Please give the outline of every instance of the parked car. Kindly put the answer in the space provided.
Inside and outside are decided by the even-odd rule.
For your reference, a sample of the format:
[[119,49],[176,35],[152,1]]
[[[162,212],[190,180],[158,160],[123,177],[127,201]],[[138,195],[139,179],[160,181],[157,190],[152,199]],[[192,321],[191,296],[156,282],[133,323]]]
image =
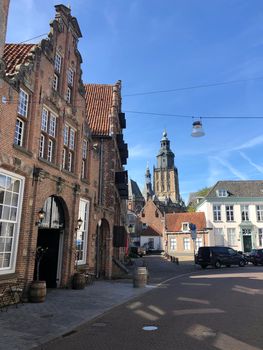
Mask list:
[[249,261],[255,265],[262,264],[263,266],[263,248],[259,249],[252,249],[252,250],[249,255]]
[[207,246],[205,247],[200,247],[197,254],[195,258],[195,263],[200,265],[202,268],[206,268],[209,265],[216,267],[214,268],[220,268],[222,264],[228,267],[232,265],[238,265],[244,267],[246,263],[245,258],[239,253],[233,249],[229,247],[219,246]]
[[130,247],[130,253],[135,254],[141,257],[145,255],[146,255],[146,248],[144,247],[137,247],[133,246],[135,247]]

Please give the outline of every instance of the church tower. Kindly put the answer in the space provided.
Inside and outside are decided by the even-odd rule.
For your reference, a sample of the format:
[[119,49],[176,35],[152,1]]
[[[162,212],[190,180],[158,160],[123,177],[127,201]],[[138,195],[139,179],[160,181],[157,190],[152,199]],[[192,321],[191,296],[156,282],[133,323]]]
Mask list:
[[170,148],[170,142],[167,136],[167,131],[163,131],[163,136],[161,140],[161,147],[157,156],[157,166],[154,170],[154,176],[153,183],[154,187],[153,190],[159,201],[167,203],[171,202],[175,204],[179,204],[180,200],[179,186],[178,171],[174,164],[174,154]]
[[152,191],[151,175],[148,164],[147,165],[145,176],[145,184],[143,192],[143,195],[147,203],[148,199],[152,198],[154,194],[153,189]]

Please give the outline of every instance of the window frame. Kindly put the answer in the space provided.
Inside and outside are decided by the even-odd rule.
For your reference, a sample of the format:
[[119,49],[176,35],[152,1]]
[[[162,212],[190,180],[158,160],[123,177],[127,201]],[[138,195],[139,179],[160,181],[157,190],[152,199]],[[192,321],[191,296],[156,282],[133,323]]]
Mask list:
[[172,251],[176,251],[177,249],[177,238],[175,237],[171,237],[170,240],[170,250]]
[[59,73],[59,74],[61,73],[62,61],[62,55],[60,53],[56,52],[54,60],[54,66],[55,72]]
[[[21,89],[20,88],[19,95],[18,104],[17,113],[19,116],[24,118],[27,119],[28,115],[29,99],[29,95],[25,90]],[[26,106],[25,107],[25,108],[22,107]]]
[[55,156],[57,125],[58,115],[50,109],[44,105],[42,108],[41,117],[41,132],[39,142],[39,157],[46,160],[51,163],[53,163],[56,161]]
[[249,205],[240,205],[241,215],[241,220],[242,222],[249,221]]
[[[25,124],[25,123],[21,118],[17,118],[16,120],[15,131],[14,140],[14,144],[18,145],[18,146],[22,147],[24,143]],[[20,123],[19,129],[20,127],[21,132],[19,133],[17,129],[18,129],[18,123]],[[17,137],[17,135],[20,135],[20,137]]]
[[256,213],[257,221],[259,222],[263,221],[263,205],[256,205]]
[[[82,218],[82,223],[81,227],[77,230],[76,235],[76,239],[75,243],[76,249],[76,264],[79,265],[86,264],[87,256],[88,233],[89,229],[90,204],[90,201],[80,197],[78,218]],[[79,249],[78,248],[78,242],[80,239],[81,243],[82,249]],[[82,254],[81,259],[77,259],[79,258],[79,251],[82,250]]]
[[[0,178],[3,176],[12,180],[9,181],[19,181],[19,186],[18,193],[11,189],[11,196],[12,200],[10,204],[14,204],[13,201],[13,195],[16,194],[17,196],[17,201],[15,206],[11,205],[9,207],[16,207],[16,216],[15,220],[11,220],[3,219],[1,213],[0,222],[2,228],[3,223],[6,223],[7,227],[11,224],[13,224],[13,228],[12,235],[5,236],[0,233],[0,237],[7,237],[10,239],[12,236],[11,246],[9,265],[8,267],[0,267],[0,275],[4,275],[12,273],[15,273],[17,256],[20,231],[21,216],[24,191],[25,178],[21,176],[11,172],[5,170],[0,167]],[[3,202],[5,201],[5,193],[10,192],[9,188],[3,187],[0,184],[0,189],[4,192],[3,197]],[[4,204],[1,203],[2,207]],[[12,189],[14,188],[12,184]],[[11,210],[10,212],[9,216],[11,214]]]
[[213,221],[221,221],[222,217],[221,214],[221,205],[219,204],[214,204],[213,207]]
[[226,221],[229,222],[233,222],[234,220],[234,205],[228,204],[230,205],[225,205],[226,217]]

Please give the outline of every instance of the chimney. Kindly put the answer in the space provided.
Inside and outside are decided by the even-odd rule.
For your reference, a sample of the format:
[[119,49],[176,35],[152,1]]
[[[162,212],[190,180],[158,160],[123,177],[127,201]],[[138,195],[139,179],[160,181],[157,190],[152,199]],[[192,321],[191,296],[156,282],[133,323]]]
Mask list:
[[3,56],[4,48],[6,36],[7,20],[8,16],[9,2],[11,1],[7,0],[0,0],[0,60]]

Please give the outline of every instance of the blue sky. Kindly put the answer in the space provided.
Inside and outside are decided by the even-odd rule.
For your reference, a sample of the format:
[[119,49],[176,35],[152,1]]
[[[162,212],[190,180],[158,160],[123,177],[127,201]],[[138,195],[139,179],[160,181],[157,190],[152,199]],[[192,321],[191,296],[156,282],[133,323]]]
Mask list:
[[[78,20],[83,36],[78,45],[83,59],[83,78],[86,83],[112,83],[122,79],[123,111],[126,111],[127,128],[124,132],[126,141],[129,146],[129,158],[127,167],[130,177],[143,187],[147,161],[151,169],[155,165],[163,130],[166,129],[175,155],[175,164],[178,169],[181,196],[187,202],[189,193],[214,184],[219,180],[228,180],[263,179],[263,160],[262,156],[263,138],[263,119],[252,119],[253,116],[263,116],[263,0],[258,0],[78,0],[62,2],[71,5],[72,13]],[[7,42],[20,42],[49,31],[49,21],[55,16],[54,5],[60,3],[50,0],[41,1],[29,0],[11,0],[8,23]],[[211,87],[182,90],[167,93],[127,96],[133,94],[154,91],[167,90],[228,81],[245,80],[241,82]],[[201,138],[190,137],[192,122],[201,116],[206,135]],[[127,111],[150,112],[164,114],[157,116],[131,113]],[[187,119],[164,115],[175,114],[194,116]],[[246,117],[242,119],[225,119],[232,116]]]

